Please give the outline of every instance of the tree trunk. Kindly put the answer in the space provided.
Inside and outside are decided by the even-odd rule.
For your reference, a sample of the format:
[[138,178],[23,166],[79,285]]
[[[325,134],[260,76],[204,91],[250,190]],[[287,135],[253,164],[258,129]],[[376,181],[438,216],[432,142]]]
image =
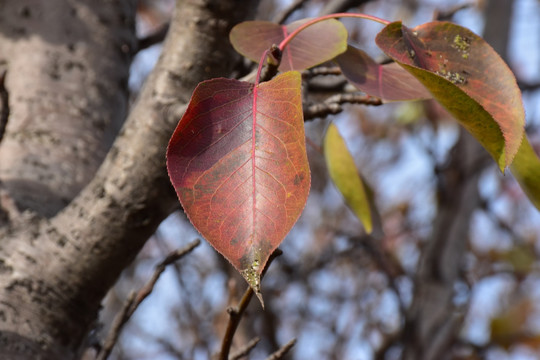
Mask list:
[[228,32],[233,25],[251,15],[258,2],[235,0],[194,0],[178,1],[161,57],[131,110],[120,133],[115,137],[127,114],[127,96],[126,85],[130,62],[137,45],[134,33],[135,0],[51,0],[47,1],[5,0],[0,5],[0,66],[7,69],[6,89],[9,93],[10,115],[4,139],[0,144],[0,334],[0,357],[7,359],[74,359],[88,331],[96,320],[101,300],[120,273],[132,260],[163,218],[173,210],[177,203],[165,169],[165,151],[168,140],[196,84],[206,78],[228,75],[236,58],[228,41]]

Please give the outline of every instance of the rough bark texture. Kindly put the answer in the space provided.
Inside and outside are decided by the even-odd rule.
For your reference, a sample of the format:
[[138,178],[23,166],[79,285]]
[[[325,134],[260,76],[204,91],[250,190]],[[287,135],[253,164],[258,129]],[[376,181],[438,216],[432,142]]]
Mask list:
[[168,140],[196,84],[207,78],[228,75],[235,58],[227,39],[229,28],[250,15],[258,3],[235,0],[179,0],[159,62],[147,81],[116,140],[112,143],[126,114],[127,94],[125,88],[131,56],[136,43],[133,29],[135,0],[76,1],[72,0],[30,1],[9,1],[0,2],[0,66],[8,68],[6,87],[9,92],[11,113],[5,137],[0,146],[0,356],[6,359],[73,359],[97,316],[101,299],[162,220],[177,204],[165,170],[165,151]]
[[[457,339],[463,321],[465,309],[458,309],[453,302],[455,284],[461,280],[460,270],[463,266],[463,258],[469,237],[469,231],[473,213],[479,207],[481,200],[478,188],[478,179],[485,167],[492,163],[486,151],[468,134],[462,130],[459,140],[452,150],[447,166],[439,178],[439,206],[431,238],[424,248],[418,272],[415,278],[415,290],[413,302],[407,313],[401,340],[404,348],[402,359],[407,360],[434,360],[449,359],[451,355],[450,348]],[[513,1],[501,0],[490,0],[486,9],[486,17],[485,38],[504,59],[506,52],[512,5]]]
[[20,209],[30,209],[42,215],[52,216],[67,204],[89,181],[100,164],[125,118],[127,107],[127,82],[132,51],[135,45],[134,28],[135,2],[126,0],[110,2],[105,6],[95,6],[96,1],[79,1],[53,0],[44,2],[31,0],[17,1],[6,0],[0,3],[0,64],[7,70],[6,87],[9,91],[11,112],[0,152],[0,178]]

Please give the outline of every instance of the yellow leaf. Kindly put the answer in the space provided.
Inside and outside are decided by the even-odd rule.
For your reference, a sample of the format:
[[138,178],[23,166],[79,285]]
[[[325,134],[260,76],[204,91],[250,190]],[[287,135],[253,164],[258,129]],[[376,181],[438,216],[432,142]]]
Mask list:
[[324,140],[324,156],[331,179],[343,196],[347,204],[362,223],[367,233],[371,233],[373,228],[370,207],[370,203],[361,177],[357,169],[353,159],[342,137],[339,133],[335,125],[331,123],[326,132]]

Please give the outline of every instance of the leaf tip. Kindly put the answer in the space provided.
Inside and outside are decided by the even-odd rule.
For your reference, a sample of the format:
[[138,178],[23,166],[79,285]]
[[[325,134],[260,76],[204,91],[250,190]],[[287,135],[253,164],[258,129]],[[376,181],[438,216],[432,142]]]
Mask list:
[[260,272],[261,266],[260,261],[256,259],[246,269],[239,271],[244,278],[259,300],[264,310],[264,304],[262,294],[260,288],[261,277]]
[[368,220],[363,221],[363,225],[365,230],[368,235],[372,234],[373,228],[372,222],[370,217],[370,219]]

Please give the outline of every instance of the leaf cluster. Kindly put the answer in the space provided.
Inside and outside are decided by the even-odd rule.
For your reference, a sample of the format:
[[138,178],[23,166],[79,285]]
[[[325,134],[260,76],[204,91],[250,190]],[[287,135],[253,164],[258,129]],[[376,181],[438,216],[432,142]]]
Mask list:
[[[238,52],[259,64],[255,83],[222,78],[205,81],[197,86],[186,111],[171,138],[167,153],[167,169],[181,203],[194,227],[224,256],[233,264],[260,298],[260,276],[269,258],[299,218],[306,203],[310,186],[310,173],[306,153],[300,71],[332,60],[336,62],[345,78],[359,90],[384,102],[434,99],[444,106],[465,129],[469,131],[489,153],[503,172],[508,165],[534,205],[540,209],[540,161],[524,135],[525,116],[520,92],[514,76],[506,64],[482,38],[465,28],[449,22],[430,22],[410,29],[400,22],[390,22],[367,15],[346,13],[301,20],[285,25],[262,21],[251,21],[238,24],[230,33],[231,43]],[[372,232],[372,201],[368,189],[335,125],[329,124],[324,141],[324,156],[332,179],[347,203],[363,224],[367,232]],[[347,44],[347,29],[335,18],[352,17],[377,21],[385,26],[374,40],[384,53],[392,59],[391,63],[381,65],[363,51]],[[267,81],[260,76],[264,65],[282,73]]]

